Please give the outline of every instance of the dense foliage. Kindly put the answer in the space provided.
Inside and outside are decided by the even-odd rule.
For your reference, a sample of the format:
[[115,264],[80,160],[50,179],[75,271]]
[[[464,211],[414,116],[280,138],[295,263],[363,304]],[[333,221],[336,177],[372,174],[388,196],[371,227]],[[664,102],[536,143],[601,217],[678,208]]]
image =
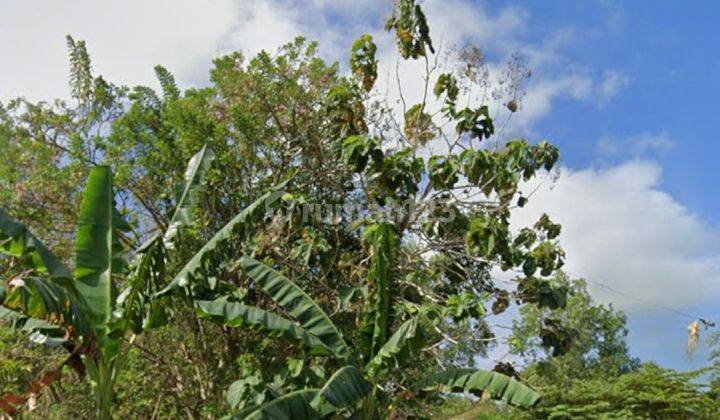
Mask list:
[[[534,225],[511,229],[512,210],[533,198],[520,193],[521,184],[556,166],[560,153],[551,143],[504,138],[503,129],[521,104],[521,86],[528,73],[513,60],[500,88],[489,88],[488,70],[477,47],[461,48],[443,63],[434,49],[424,12],[413,0],[400,0],[385,27],[395,35],[400,58],[425,62],[420,102],[407,104],[401,88],[398,102],[378,92],[377,48],[370,35],[362,35],[351,47],[348,74],[317,56],[316,45],[299,37],[273,54],[263,51],[251,59],[238,52],[215,59],[208,86],[181,90],[167,68],[155,67],[161,93],[145,86],[119,87],[94,74],[85,43],[68,37],[72,100],[32,103],[21,98],[0,106],[0,268],[1,376],[0,409],[44,417],[164,417],[213,418],[229,414],[241,418],[289,415],[299,418],[354,413],[368,418],[424,417],[455,391],[503,401],[501,412],[538,406],[536,413],[550,413],[535,390],[611,374],[632,385],[632,378],[621,374],[665,376],[630,359],[624,339],[624,317],[611,308],[593,305],[582,284],[555,275],[565,260],[558,242],[561,228],[545,214]],[[475,359],[497,340],[486,316],[504,312],[514,304],[522,308],[513,350],[544,358],[520,374],[502,363],[493,372],[475,369]],[[510,274],[511,281],[495,282],[498,271]],[[36,344],[21,344],[10,328]],[[556,401],[563,396],[550,390],[545,401]],[[668,390],[689,384],[672,379]]]
[[543,418],[563,419],[586,418],[618,418],[639,419],[656,418],[679,419],[683,418],[710,419],[717,418],[720,408],[717,400],[707,393],[703,386],[696,384],[700,372],[679,373],[648,363],[633,372],[617,376],[596,376],[591,379],[572,382],[571,386],[549,388],[543,392],[544,403],[536,409],[535,416]]
[[521,317],[515,324],[511,347],[513,352],[524,357],[528,363],[520,375],[543,394],[542,400],[530,415],[534,418],[571,419],[578,418],[623,418],[636,419],[659,418],[687,418],[710,419],[717,417],[720,407],[716,398],[703,383],[704,370],[682,373],[660,367],[652,363],[643,363],[630,356],[626,340],[627,331],[625,315],[610,305],[597,304],[589,297],[584,280],[569,279],[564,273],[559,273],[553,281],[560,287],[568,289],[566,307],[547,311],[546,317],[566,326],[572,337],[568,352],[562,356],[552,357],[541,346],[537,333],[541,323],[541,311],[530,307],[521,308]]
[[[584,281],[579,279],[570,280],[565,273],[558,273],[552,281],[556,288],[567,290],[567,301],[565,307],[541,310],[536,307],[527,306],[520,309],[520,318],[514,322],[513,338],[510,342],[511,352],[525,358],[529,365],[524,373],[538,376],[544,385],[569,385],[572,380],[596,377],[613,377],[638,369],[639,361],[631,357],[626,341],[627,331],[625,315],[610,305],[596,304],[589,295]],[[545,324],[563,325],[568,333],[568,351],[561,356],[551,357],[542,345],[541,329]]]

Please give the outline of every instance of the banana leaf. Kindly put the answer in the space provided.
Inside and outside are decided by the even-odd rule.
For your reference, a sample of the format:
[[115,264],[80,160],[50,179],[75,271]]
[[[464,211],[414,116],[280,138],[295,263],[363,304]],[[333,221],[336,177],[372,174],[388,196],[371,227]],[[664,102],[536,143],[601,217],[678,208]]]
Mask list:
[[193,214],[196,206],[199,193],[206,174],[210,167],[215,157],[214,152],[206,144],[202,149],[189,160],[184,177],[185,184],[163,239],[166,247],[172,248],[174,240],[182,226],[189,225],[193,223]]
[[18,313],[23,316],[36,320],[49,323],[65,329],[72,327],[73,331],[82,335],[89,332],[90,326],[81,301],[58,283],[47,279],[31,277],[26,277],[22,279],[16,279],[13,285],[5,290],[1,297],[0,304],[4,307]]
[[362,350],[365,360],[370,360],[387,340],[392,308],[391,297],[393,274],[393,268],[397,266],[399,240],[396,227],[388,223],[381,223],[367,227],[363,233],[363,240],[371,250],[371,264],[368,272],[367,281],[370,292],[367,302],[361,330]]
[[248,327],[258,330],[264,331],[273,336],[279,336],[302,344],[309,353],[315,355],[332,355],[332,350],[315,335],[292,321],[262,309],[236,302],[228,302],[226,298],[220,298],[213,301],[195,301],[200,313],[220,320],[223,324],[233,327]]
[[385,375],[389,370],[400,365],[407,360],[425,344],[426,338],[424,333],[418,323],[417,318],[411,318],[403,323],[380,349],[374,357],[370,360],[366,366],[366,370],[371,378],[372,377]]
[[76,250],[75,287],[85,303],[93,330],[99,337],[106,333],[106,327],[112,313],[113,298],[112,293],[113,226],[114,206],[112,187],[112,176],[110,168],[106,166],[96,166],[90,172],[83,196],[79,217],[76,239]]
[[372,385],[365,379],[360,371],[355,366],[345,366],[334,373],[331,377],[320,390],[310,404],[321,416],[326,416],[330,414],[346,408],[350,408],[367,396],[372,391]]
[[259,286],[279,305],[283,307],[291,316],[299,322],[302,327],[319,338],[338,358],[346,359],[350,356],[350,352],[338,329],[328,316],[313,299],[308,296],[299,286],[268,266],[250,257],[244,257],[241,261],[241,265],[248,275]]
[[529,408],[537,404],[540,398],[538,393],[526,385],[505,375],[495,372],[470,369],[450,369],[429,376],[417,382],[410,387],[413,391],[462,392],[468,392],[480,396],[487,392],[491,398],[502,400],[509,404],[523,408]]
[[157,292],[158,287],[165,275],[165,249],[163,241],[158,235],[154,235],[136,250],[131,272],[127,279],[126,286],[117,299],[115,317],[119,323],[123,323],[122,328],[129,327],[137,334],[144,330],[156,328],[165,324],[167,320],[163,304],[157,299],[153,299],[153,295]]
[[[71,276],[70,270],[48,249],[43,244],[36,236],[32,234],[28,228],[11,217],[0,207],[0,252],[13,257],[22,259],[23,265],[40,273],[46,273],[52,277],[69,279]],[[21,258],[27,256],[26,260]]]
[[[184,265],[167,286],[157,293],[156,297],[165,296],[180,288],[189,286],[195,279],[205,279],[212,290],[214,288],[216,275],[219,267],[230,259],[234,258],[232,250],[229,250],[228,242],[241,236],[250,223],[255,222],[264,215],[267,210],[275,209],[279,204],[279,198],[282,194],[277,191],[269,191],[248,206],[225,225]],[[281,189],[284,183],[277,187]]]
[[318,391],[317,389],[310,389],[292,392],[273,400],[258,407],[254,407],[230,417],[233,419],[256,420],[315,420],[320,418],[320,415],[311,407],[310,402],[316,395]]

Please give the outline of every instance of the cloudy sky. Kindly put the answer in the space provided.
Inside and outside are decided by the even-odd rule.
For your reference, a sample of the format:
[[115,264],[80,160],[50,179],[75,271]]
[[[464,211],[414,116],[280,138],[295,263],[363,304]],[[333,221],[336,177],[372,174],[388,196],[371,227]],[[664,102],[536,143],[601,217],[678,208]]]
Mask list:
[[[720,59],[716,47],[718,4],[707,1],[688,8],[671,1],[519,1],[425,0],[424,5],[434,39],[448,45],[475,42],[483,48],[492,65],[518,51],[534,71],[514,131],[534,140],[549,139],[562,149],[562,174],[556,183],[544,183],[516,220],[530,220],[540,208],[564,225],[563,244],[568,254],[568,271],[596,282],[590,286],[596,298],[627,310],[630,319],[632,349],[636,355],[682,369],[699,366],[707,350],[704,346],[692,362],[683,358],[688,319],[656,305],[720,321],[720,175],[718,134],[712,127],[717,118],[717,98],[720,94]],[[185,87],[205,85],[212,57],[235,50],[251,53],[273,48],[299,34],[318,40],[324,57],[343,62],[354,37],[363,32],[374,34],[385,66],[391,64],[393,39],[382,33],[382,22],[390,7],[388,1],[374,0],[201,0],[110,1],[4,0],[0,6],[0,58],[0,101],[20,95],[36,100],[68,96],[65,34],[87,41],[95,71],[115,83],[155,85],[152,66],[164,64]]]

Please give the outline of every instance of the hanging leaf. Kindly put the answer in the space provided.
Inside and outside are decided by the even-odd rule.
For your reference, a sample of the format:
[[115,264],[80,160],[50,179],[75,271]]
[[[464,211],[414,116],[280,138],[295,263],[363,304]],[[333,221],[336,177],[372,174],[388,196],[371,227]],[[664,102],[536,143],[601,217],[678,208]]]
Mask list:
[[29,317],[19,312],[0,306],[0,324],[21,332],[28,334],[30,339],[37,344],[42,344],[54,347],[65,342],[63,338],[65,331],[58,326],[50,323],[42,319],[37,319]]
[[321,416],[326,416],[337,411],[353,406],[371,392],[372,388],[372,384],[365,380],[360,371],[355,366],[345,366],[334,373],[317,394],[310,404]]
[[456,100],[459,93],[459,89],[456,78],[450,73],[443,73],[439,75],[439,76],[433,89],[433,92],[436,97],[440,97],[444,92],[447,96],[446,101],[454,106],[454,101]]
[[231,417],[233,420],[237,419],[252,420],[315,420],[319,418],[319,414],[311,407],[310,403],[316,395],[318,391],[317,389],[308,389],[306,390],[294,391],[262,405],[236,414]]
[[350,58],[350,70],[357,76],[361,78],[363,87],[367,92],[371,91],[377,77],[377,62],[375,55],[377,48],[373,41],[372,36],[364,34],[352,44]]
[[436,190],[447,190],[452,189],[459,179],[459,173],[462,165],[456,156],[448,156],[434,155],[428,161],[428,169],[430,181]]
[[31,319],[52,324],[67,329],[71,328],[82,336],[89,332],[90,325],[82,302],[58,283],[46,279],[31,277],[26,277],[21,280],[17,278],[11,287],[7,288],[0,298],[0,305]]
[[377,139],[363,135],[352,135],[347,137],[342,141],[341,148],[341,159],[348,165],[352,167],[354,171],[359,173],[363,171],[367,165],[370,158],[373,157],[374,160],[380,160],[382,156],[382,152],[379,147],[379,143]]
[[366,366],[366,370],[370,377],[383,376],[393,368],[399,366],[419,351],[426,342],[426,338],[424,332],[419,327],[417,318],[413,318],[404,322],[390,338],[380,349],[375,356]]
[[206,280],[210,286],[214,288],[213,278],[218,266],[232,258],[234,253],[228,249],[228,243],[232,239],[242,235],[252,222],[256,222],[264,216],[268,210],[273,210],[279,206],[279,199],[283,193],[277,190],[285,186],[285,182],[272,190],[264,194],[244,209],[217,232],[180,270],[166,287],[155,295],[157,297],[164,296],[181,287],[186,287],[196,278]]
[[416,145],[425,145],[436,136],[439,130],[432,120],[432,116],[426,112],[425,112],[423,104],[416,104],[407,110],[404,116],[405,120],[404,131],[406,138]]
[[60,261],[52,252],[45,247],[37,237],[32,234],[26,226],[18,222],[8,215],[4,210],[0,208],[0,252],[7,255],[20,259],[24,267],[32,269],[40,273],[46,273],[52,277],[69,279],[71,276],[70,270],[64,265]]
[[201,313],[219,319],[223,324],[233,327],[248,327],[266,332],[274,336],[283,337],[302,344],[311,354],[320,355],[326,355],[333,354],[333,349],[329,347],[316,336],[296,323],[292,321],[262,309],[235,302],[228,302],[226,298],[220,298],[213,301],[199,301],[195,302]]
[[277,304],[281,306],[308,331],[319,338],[339,358],[346,359],[350,356],[350,352],[340,333],[335,325],[315,301],[311,298],[298,286],[268,266],[252,258],[245,257],[240,261],[243,268],[247,273]]
[[553,357],[561,356],[569,352],[573,341],[573,333],[577,334],[573,329],[569,329],[564,327],[559,319],[551,318],[545,318],[539,334],[542,346],[548,349],[552,349],[552,353]]
[[516,293],[516,298],[521,301],[527,303],[534,303],[540,308],[547,307],[552,310],[565,307],[567,303],[567,296],[568,290],[567,286],[559,285],[553,285],[550,281],[536,278],[537,277],[527,277],[519,282]]
[[136,334],[146,329],[156,328],[164,324],[167,319],[163,305],[153,297],[165,275],[165,249],[162,238],[155,234],[136,250],[131,274],[127,276],[126,287],[117,298],[115,317],[123,324],[121,328],[130,327]]
[[535,405],[539,400],[539,394],[529,387],[518,381],[499,373],[481,370],[467,369],[450,369],[429,376],[417,382],[410,387],[414,391],[459,392],[468,392],[480,396],[486,393],[492,398],[502,400],[509,404],[524,408],[529,408]]
[[476,109],[465,108],[456,112],[452,111],[451,117],[455,118],[456,126],[456,131],[459,136],[469,132],[471,137],[480,140],[489,138],[494,132],[494,125],[488,109],[487,105],[483,105]]
[[199,152],[192,157],[188,163],[184,178],[185,184],[183,191],[179,199],[175,210],[164,236],[164,240],[166,247],[171,248],[174,239],[177,235],[180,228],[193,223],[193,215],[197,202],[198,195],[206,173],[215,157],[214,152],[206,144]]
[[411,58],[416,59],[421,56],[426,56],[426,46],[432,54],[434,51],[429,34],[429,27],[425,16],[420,6],[415,4],[415,0],[401,0],[396,3],[396,8],[392,17],[385,23],[385,29],[388,31],[395,28],[397,42],[399,51],[402,57],[406,59]]

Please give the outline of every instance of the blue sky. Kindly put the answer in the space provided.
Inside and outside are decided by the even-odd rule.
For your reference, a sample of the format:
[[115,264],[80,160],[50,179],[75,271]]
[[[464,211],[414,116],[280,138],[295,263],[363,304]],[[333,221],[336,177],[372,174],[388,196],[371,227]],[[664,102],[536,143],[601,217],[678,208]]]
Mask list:
[[[573,168],[607,162],[607,156],[598,155],[598,150],[592,147],[602,136],[628,138],[641,133],[667,133],[673,144],[668,150],[647,151],[644,156],[657,160],[663,167],[662,188],[707,220],[714,223],[720,222],[720,200],[717,196],[720,165],[716,164],[720,148],[717,131],[712,125],[718,114],[716,100],[720,91],[720,57],[717,53],[718,27],[716,18],[720,8],[717,2],[708,1],[685,7],[673,1],[598,2],[552,1],[548,2],[492,2],[499,7],[510,4],[527,9],[531,16],[527,37],[546,37],[558,28],[575,28],[577,36],[563,51],[571,60],[596,72],[606,67],[613,67],[627,76],[630,80],[612,102],[600,107],[559,100],[552,114],[538,124],[538,130],[561,146],[565,163]],[[627,152],[614,157],[614,161],[635,156]]]
[[[572,34],[562,49],[564,61],[599,79],[608,68],[624,76],[622,86],[611,100],[600,104],[597,100],[581,101],[560,97],[553,103],[552,112],[534,124],[534,132],[560,145],[564,164],[573,169],[604,168],[638,159],[655,163],[663,171],[655,186],[699,218],[708,230],[716,230],[720,219],[720,166],[716,163],[720,150],[717,131],[713,126],[718,114],[716,100],[720,93],[720,60],[716,44],[720,34],[716,18],[720,8],[717,2],[703,2],[687,8],[670,1],[602,2],[551,1],[547,2],[476,2],[496,12],[505,7],[522,8],[529,16],[523,39],[546,39],[564,28]],[[683,358],[686,318],[661,310],[646,307],[639,310],[629,310],[630,341],[633,352],[639,356],[681,369],[702,366],[708,347],[702,346],[691,362]],[[715,296],[699,304],[676,304],[670,300],[663,303],[691,314],[716,319],[720,316],[718,301]],[[604,276],[596,280],[611,284],[621,290],[631,290],[624,283],[614,284]],[[676,241],[693,240],[680,234]],[[650,137],[661,137],[662,141],[649,141]],[[683,292],[672,288],[667,293]],[[610,293],[608,301],[618,298]],[[685,287],[695,287],[690,281]]]
[[[644,299],[645,304],[591,285],[592,294],[599,300],[612,303],[628,312],[631,348],[637,356],[681,369],[700,366],[708,349],[703,344],[692,363],[683,358],[688,319],[656,308],[657,304],[720,321],[720,165],[715,164],[720,148],[714,126],[720,93],[720,57],[717,53],[719,3],[710,1],[696,2],[690,7],[674,1],[514,1],[426,0],[423,4],[431,24],[431,36],[447,45],[473,42],[483,48],[491,66],[498,66],[513,51],[525,56],[534,73],[511,133],[535,140],[548,139],[561,147],[563,169],[557,182],[543,186],[516,218],[518,225],[531,221],[542,210],[564,225],[563,244],[568,254],[567,267],[571,272]],[[251,54],[263,48],[272,49],[299,34],[319,40],[324,57],[345,62],[352,40],[362,32],[370,32],[378,43],[382,70],[394,63],[393,39],[381,30],[390,2],[373,0],[167,0],[108,3],[80,0],[70,4],[49,0],[5,0],[0,10],[0,38],[13,41],[0,44],[4,65],[0,80],[0,101],[21,94],[36,100],[68,96],[65,34],[87,41],[96,71],[115,83],[156,85],[152,70],[156,63],[168,67],[184,87],[205,85],[213,56],[241,49]],[[416,67],[401,68],[408,77],[417,76]]]

